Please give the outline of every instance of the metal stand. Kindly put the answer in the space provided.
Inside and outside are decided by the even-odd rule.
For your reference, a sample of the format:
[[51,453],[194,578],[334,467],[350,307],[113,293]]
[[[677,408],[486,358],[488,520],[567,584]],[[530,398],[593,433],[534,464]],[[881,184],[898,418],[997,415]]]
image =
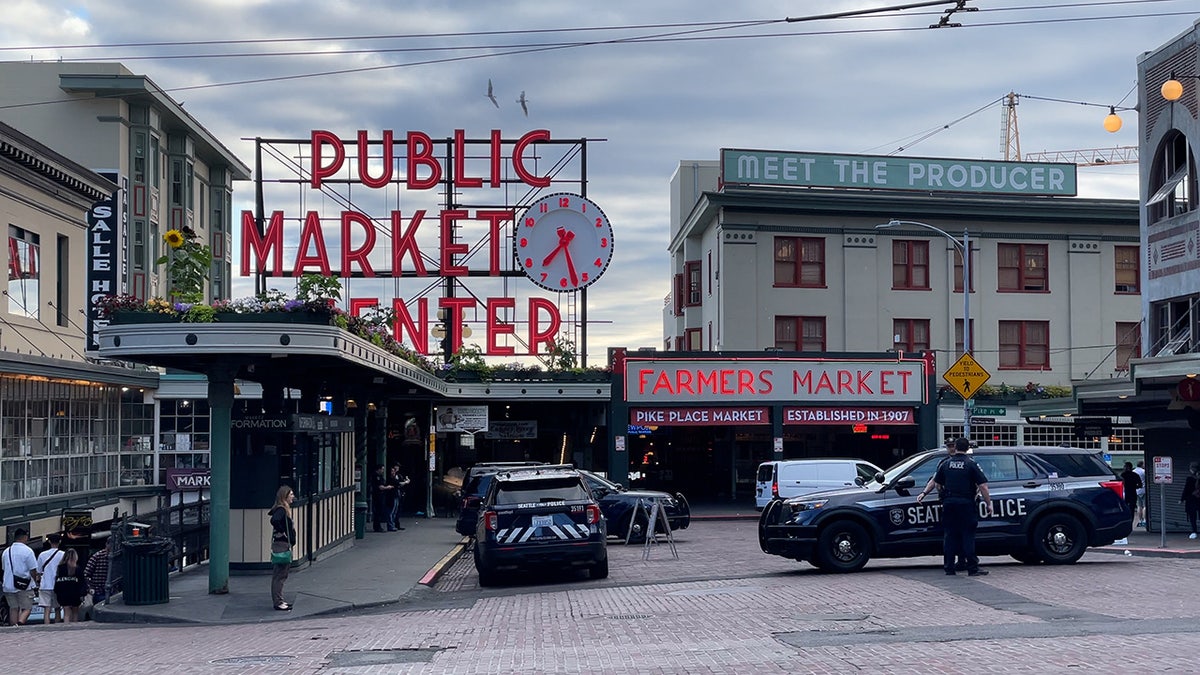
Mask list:
[[642,558],[644,561],[650,558],[651,548],[659,543],[657,539],[657,525],[661,523],[665,532],[666,540],[673,558],[678,560],[679,556],[674,541],[669,521],[664,510],[661,509],[657,500],[652,500],[650,507],[646,508],[646,500],[640,498],[630,519],[630,524],[625,537],[625,544],[629,545],[635,525],[641,520],[640,516],[645,516],[646,528],[643,544]]

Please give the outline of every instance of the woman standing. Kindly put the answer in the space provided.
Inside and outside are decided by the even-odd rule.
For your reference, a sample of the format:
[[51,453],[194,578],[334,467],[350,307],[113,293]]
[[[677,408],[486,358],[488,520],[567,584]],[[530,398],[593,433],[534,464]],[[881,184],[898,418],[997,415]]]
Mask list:
[[271,546],[273,570],[271,590],[274,609],[288,612],[292,607],[283,599],[283,586],[289,574],[292,560],[291,550],[296,540],[295,530],[291,512],[291,504],[294,500],[294,492],[288,485],[279,487],[274,505],[269,512],[273,532]]
[[1179,501],[1184,505],[1186,514],[1191,528],[1189,539],[1197,539],[1197,522],[1200,515],[1200,463],[1192,462],[1189,467],[1190,473],[1185,482],[1183,492]]
[[79,565],[79,559],[78,552],[73,548],[67,550],[62,561],[57,568],[55,584],[53,589],[58,605],[64,610],[63,623],[79,622],[79,610],[86,592],[86,584],[83,579],[82,570]]

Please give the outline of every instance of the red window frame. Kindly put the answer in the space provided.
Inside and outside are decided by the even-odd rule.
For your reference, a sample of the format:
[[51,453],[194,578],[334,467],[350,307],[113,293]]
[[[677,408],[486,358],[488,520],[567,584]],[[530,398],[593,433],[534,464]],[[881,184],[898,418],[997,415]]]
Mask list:
[[825,265],[825,239],[818,237],[774,237],[774,287],[826,288]]
[[1140,294],[1140,259],[1141,249],[1137,246],[1114,246],[1114,274],[1115,282],[1114,293],[1119,294]]
[[930,290],[929,277],[929,242],[920,240],[893,240],[893,259],[892,290]]
[[684,303],[684,274],[678,273],[673,276],[673,312],[674,316],[682,316]]
[[684,334],[684,347],[683,351],[703,351],[702,337],[702,333],[700,328],[687,328]]
[[926,319],[893,319],[893,336],[900,336],[900,341],[893,341],[893,348],[909,352],[919,352],[930,349],[930,321]]
[[[954,292],[962,293],[963,288],[963,256],[956,246],[954,250]],[[977,268],[975,252],[972,249],[969,253],[970,269],[971,269],[970,290],[971,294],[975,292],[974,283]]]
[[1021,321],[1000,321],[998,333],[999,339],[999,369],[1038,370],[1043,371],[1050,370],[1049,355],[1049,321]]
[[683,306],[700,306],[702,303],[702,289],[701,262],[697,260],[685,262],[684,268],[685,292]]
[[822,352],[826,350],[826,318],[809,316],[775,316],[775,348],[787,351],[814,352]]
[[1049,292],[1048,277],[1048,244],[999,244],[997,250],[998,292],[1018,292],[1041,293]]

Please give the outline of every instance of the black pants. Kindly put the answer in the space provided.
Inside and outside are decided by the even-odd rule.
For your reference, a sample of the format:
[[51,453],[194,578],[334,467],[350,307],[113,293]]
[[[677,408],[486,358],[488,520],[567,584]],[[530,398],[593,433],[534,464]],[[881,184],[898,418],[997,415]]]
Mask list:
[[978,520],[977,506],[974,502],[948,501],[942,505],[942,520],[944,531],[944,551],[943,564],[946,572],[954,572],[956,555],[965,562],[968,572],[978,571],[979,560],[975,553],[975,537]]
[[1200,515],[1200,499],[1186,499],[1184,502],[1185,510],[1191,529],[1191,533],[1198,533],[1197,526],[1198,515]]

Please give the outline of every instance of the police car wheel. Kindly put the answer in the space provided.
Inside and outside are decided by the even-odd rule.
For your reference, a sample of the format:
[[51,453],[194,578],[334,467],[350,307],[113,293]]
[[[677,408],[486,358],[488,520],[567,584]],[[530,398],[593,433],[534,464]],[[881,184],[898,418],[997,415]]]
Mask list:
[[1055,565],[1076,563],[1086,550],[1087,539],[1084,527],[1077,517],[1067,514],[1051,514],[1039,520],[1035,528],[1033,545],[1034,553],[1046,563]]
[[841,573],[857,571],[869,561],[871,544],[870,536],[862,526],[852,521],[842,521],[830,524],[821,531],[818,541],[817,559],[818,565],[824,571]]

